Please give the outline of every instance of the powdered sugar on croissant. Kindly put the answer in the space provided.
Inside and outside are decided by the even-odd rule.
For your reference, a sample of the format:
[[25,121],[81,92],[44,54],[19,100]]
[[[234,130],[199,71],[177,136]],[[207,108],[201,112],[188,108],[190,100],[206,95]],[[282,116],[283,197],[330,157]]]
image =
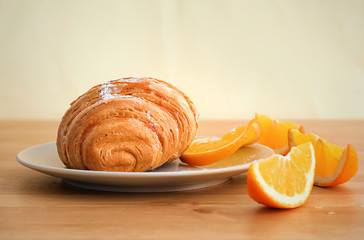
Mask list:
[[92,88],[73,102],[63,117],[58,130],[57,141],[57,149],[61,160],[68,168],[108,171],[139,172],[151,170],[179,157],[187,148],[196,134],[198,117],[196,109],[192,102],[186,95],[169,83],[151,78],[124,78],[98,85]]

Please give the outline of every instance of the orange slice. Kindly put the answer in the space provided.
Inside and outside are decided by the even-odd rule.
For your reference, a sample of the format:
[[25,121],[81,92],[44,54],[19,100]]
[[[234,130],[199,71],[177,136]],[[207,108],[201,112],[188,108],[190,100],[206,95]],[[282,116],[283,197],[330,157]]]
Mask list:
[[313,144],[315,150],[316,162],[316,168],[314,184],[318,186],[333,186],[338,185],[344,183],[348,181],[357,173],[358,169],[358,159],[356,151],[352,145],[348,144],[346,148],[342,148],[323,139],[318,136],[311,133],[307,134],[303,134],[297,130],[291,129],[289,132],[289,142],[290,146],[296,146],[303,143],[310,142]]
[[274,120],[269,117],[265,115],[261,115],[256,113],[255,118],[260,122],[261,126],[261,135],[258,141],[261,144],[269,147],[273,149],[276,153],[280,154],[285,155],[289,152],[288,137],[288,129],[299,129],[299,131],[304,132],[303,126],[290,122],[286,122],[282,121]]
[[221,138],[216,137],[206,138],[198,138],[194,139],[192,143],[186,151],[180,156],[181,161],[193,166],[202,166],[212,164],[221,160],[227,157],[236,151],[241,147],[255,143],[258,139],[260,135],[260,126],[258,122],[253,119],[246,126],[238,127],[227,133]]
[[293,148],[291,150],[286,156],[276,154],[263,160],[258,161],[253,163],[249,168],[247,180],[248,193],[251,198],[257,202],[271,207],[280,208],[292,208],[297,207],[305,203],[310,194],[313,184],[315,169],[315,157],[313,147],[311,143],[306,143]]
[[273,150],[270,148],[266,146],[259,144],[252,144],[254,145],[245,146],[240,148],[232,154],[222,160],[212,164],[208,165],[204,165],[203,168],[214,169],[219,168],[223,168],[237,166],[242,166],[242,165],[250,163],[259,159],[264,159],[275,154]]

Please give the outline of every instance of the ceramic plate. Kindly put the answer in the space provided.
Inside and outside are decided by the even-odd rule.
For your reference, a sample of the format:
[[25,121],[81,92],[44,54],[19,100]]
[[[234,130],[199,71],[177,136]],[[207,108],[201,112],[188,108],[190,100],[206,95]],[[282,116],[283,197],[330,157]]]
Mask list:
[[37,171],[62,179],[68,183],[79,187],[96,190],[126,192],[161,192],[186,190],[202,188],[220,184],[228,180],[232,177],[243,173],[247,171],[251,162],[259,159],[266,158],[274,153],[270,148],[257,144],[252,145],[248,147],[240,149],[230,157],[218,163],[203,167],[192,167],[183,163],[178,159],[166,164],[155,170],[146,172],[110,172],[69,169],[64,166],[58,156],[55,142],[51,142],[28,148],[18,153],[17,160],[23,165]]

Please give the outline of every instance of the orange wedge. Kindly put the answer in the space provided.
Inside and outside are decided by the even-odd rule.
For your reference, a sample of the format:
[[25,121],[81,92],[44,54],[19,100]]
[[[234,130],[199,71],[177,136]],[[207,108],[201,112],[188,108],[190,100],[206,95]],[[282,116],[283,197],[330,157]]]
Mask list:
[[296,146],[306,142],[310,142],[314,145],[316,160],[316,167],[314,184],[318,186],[326,186],[326,187],[338,185],[344,183],[348,181],[357,173],[358,169],[358,159],[356,151],[352,145],[348,144],[346,148],[342,148],[323,139],[318,136],[311,133],[307,134],[303,134],[297,130],[291,129],[289,132],[289,142],[290,146]]
[[269,147],[273,149],[276,153],[280,154],[285,155],[289,152],[288,137],[288,129],[299,129],[300,132],[304,132],[303,126],[290,122],[286,122],[282,121],[274,120],[269,117],[265,115],[255,114],[255,119],[259,121],[261,125],[261,135],[258,141],[258,143]]
[[305,203],[310,194],[313,184],[315,169],[315,157],[313,147],[311,143],[305,143],[291,149],[291,151],[285,156],[276,154],[263,160],[252,163],[249,168],[247,180],[248,193],[251,198],[257,202],[275,208],[292,208],[297,207]]
[[216,137],[206,138],[198,138],[194,139],[192,143],[186,151],[180,156],[181,161],[193,166],[202,166],[212,164],[221,160],[227,157],[236,151],[241,147],[255,143],[258,139],[260,135],[260,126],[258,122],[253,119],[246,126],[238,127],[227,133],[221,138]]

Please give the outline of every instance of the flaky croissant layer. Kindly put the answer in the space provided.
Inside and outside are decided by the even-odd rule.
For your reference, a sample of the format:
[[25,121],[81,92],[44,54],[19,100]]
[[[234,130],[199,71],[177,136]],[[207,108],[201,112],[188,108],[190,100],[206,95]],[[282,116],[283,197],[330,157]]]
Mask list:
[[164,81],[151,78],[123,78],[95,86],[74,101],[64,115],[60,124],[57,137],[57,148],[60,159],[68,168],[107,171],[140,172],[151,170],[179,157],[188,147],[195,135],[198,125],[198,115],[195,107],[189,98],[174,86]]

